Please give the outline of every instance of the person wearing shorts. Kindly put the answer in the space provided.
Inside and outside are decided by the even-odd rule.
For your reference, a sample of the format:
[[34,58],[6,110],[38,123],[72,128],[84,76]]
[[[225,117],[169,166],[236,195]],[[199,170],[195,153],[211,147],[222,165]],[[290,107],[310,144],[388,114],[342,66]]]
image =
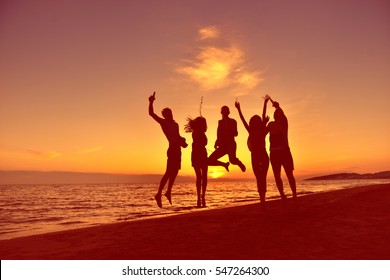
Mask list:
[[230,163],[239,166],[242,171],[243,172],[247,171],[245,165],[237,158],[236,153],[237,145],[234,138],[238,135],[237,126],[237,121],[229,117],[230,111],[227,106],[222,106],[221,111],[222,119],[218,121],[217,135],[217,139],[214,146],[215,150],[209,157],[209,166],[223,166],[229,172],[228,165],[221,162],[217,160],[225,155],[228,155]]
[[297,198],[296,187],[296,183],[295,178],[293,174],[294,167],[293,158],[290,149],[288,139],[288,121],[283,111],[280,107],[279,103],[272,100],[271,101],[275,108],[274,117],[274,121],[270,122],[267,127],[267,130],[270,134],[270,158],[271,164],[273,171],[276,184],[279,192],[282,199],[286,199],[283,188],[283,183],[281,177],[281,168],[283,167],[289,182],[290,187],[292,192],[293,198]]
[[161,179],[158,191],[155,197],[157,204],[161,209],[162,203],[161,196],[166,183],[168,182],[168,188],[165,194],[165,196],[168,200],[170,204],[172,204],[171,195],[172,188],[175,180],[181,167],[181,147],[185,148],[187,145],[185,138],[181,137],[179,132],[179,128],[178,124],[174,121],[173,116],[171,109],[167,108],[162,110],[163,119],[154,113],[153,104],[155,100],[155,93],[149,97],[149,115],[155,120],[159,123],[169,143],[169,147],[167,151],[167,164],[165,173]]
[[194,119],[187,117],[187,123],[185,126],[185,132],[192,133],[192,140],[193,138],[191,157],[192,166],[194,169],[196,177],[197,203],[198,208],[202,207],[206,207],[206,191],[207,187],[208,159],[207,151],[206,147],[208,140],[206,135],[207,127],[207,122],[205,118],[201,116]]
[[266,103],[268,102],[268,98],[264,102],[263,111],[263,115],[262,119],[259,115],[252,116],[248,124],[242,112],[240,103],[237,101],[235,102],[235,106],[244,125],[248,132],[249,136],[247,141],[248,147],[251,153],[251,157],[252,169],[256,179],[258,191],[260,198],[261,207],[264,208],[265,207],[265,203],[267,188],[267,174],[269,166],[269,158],[266,149],[266,144],[265,140],[266,136],[266,125],[269,119],[266,115]]

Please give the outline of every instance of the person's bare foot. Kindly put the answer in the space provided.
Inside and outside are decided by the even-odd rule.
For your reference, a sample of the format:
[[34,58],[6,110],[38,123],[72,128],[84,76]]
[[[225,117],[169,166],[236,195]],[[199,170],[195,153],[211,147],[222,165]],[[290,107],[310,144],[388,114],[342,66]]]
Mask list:
[[244,164],[240,162],[238,165],[239,165],[239,166],[243,173],[244,172],[246,171],[246,168]]
[[155,195],[155,199],[157,203],[158,207],[162,208],[162,206],[161,195],[157,194]]
[[202,198],[202,207],[205,208],[206,206],[206,202],[205,198]]
[[171,194],[172,193],[167,193],[169,192],[165,193],[165,196],[168,200],[170,204],[171,205],[172,205]]

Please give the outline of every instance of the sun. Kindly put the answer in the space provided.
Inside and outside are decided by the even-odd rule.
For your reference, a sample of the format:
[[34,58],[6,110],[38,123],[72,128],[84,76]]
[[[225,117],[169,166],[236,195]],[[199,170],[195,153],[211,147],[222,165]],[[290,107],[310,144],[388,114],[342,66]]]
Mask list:
[[222,177],[224,174],[225,176],[225,171],[220,168],[222,167],[209,167],[209,168],[208,172],[211,178],[216,179]]

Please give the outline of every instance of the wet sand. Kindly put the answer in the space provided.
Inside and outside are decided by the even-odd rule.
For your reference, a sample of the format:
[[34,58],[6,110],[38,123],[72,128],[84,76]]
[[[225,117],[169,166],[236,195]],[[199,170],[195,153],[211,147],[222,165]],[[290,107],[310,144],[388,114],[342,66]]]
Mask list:
[[1,260],[14,259],[89,259],[93,260],[148,259],[181,259],[185,260],[200,259],[227,259],[314,260],[361,259],[365,260],[390,259],[390,184],[382,184],[315,194],[298,197],[296,201],[289,199],[284,204],[281,200],[269,201],[266,211],[261,210],[258,203],[221,209],[207,210],[167,217],[111,224],[79,229],[18,238],[7,240],[0,240],[0,256]]

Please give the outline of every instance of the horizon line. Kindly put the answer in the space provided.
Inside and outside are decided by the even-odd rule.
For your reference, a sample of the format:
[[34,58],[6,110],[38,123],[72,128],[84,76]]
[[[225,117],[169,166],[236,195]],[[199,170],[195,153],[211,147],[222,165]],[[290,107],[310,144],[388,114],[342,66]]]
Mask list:
[[[163,174],[149,173],[140,173],[136,174],[132,173],[117,173],[97,172],[75,171],[62,171],[28,170],[0,170],[0,184],[13,184],[17,185],[24,184],[75,184],[79,183],[84,184],[117,183],[155,183],[159,181]],[[218,178],[207,178],[211,182],[223,182],[246,181],[254,181],[257,179],[253,176],[241,177],[227,177],[223,176]],[[315,177],[327,175],[332,175],[342,173],[371,174],[370,173],[366,173],[344,172],[313,173],[309,175],[297,175],[298,180],[306,180]],[[194,175],[177,175],[177,183],[192,182],[196,176]],[[270,180],[273,180],[272,170],[266,175],[271,177]],[[387,172],[385,171],[379,171],[374,173]]]

